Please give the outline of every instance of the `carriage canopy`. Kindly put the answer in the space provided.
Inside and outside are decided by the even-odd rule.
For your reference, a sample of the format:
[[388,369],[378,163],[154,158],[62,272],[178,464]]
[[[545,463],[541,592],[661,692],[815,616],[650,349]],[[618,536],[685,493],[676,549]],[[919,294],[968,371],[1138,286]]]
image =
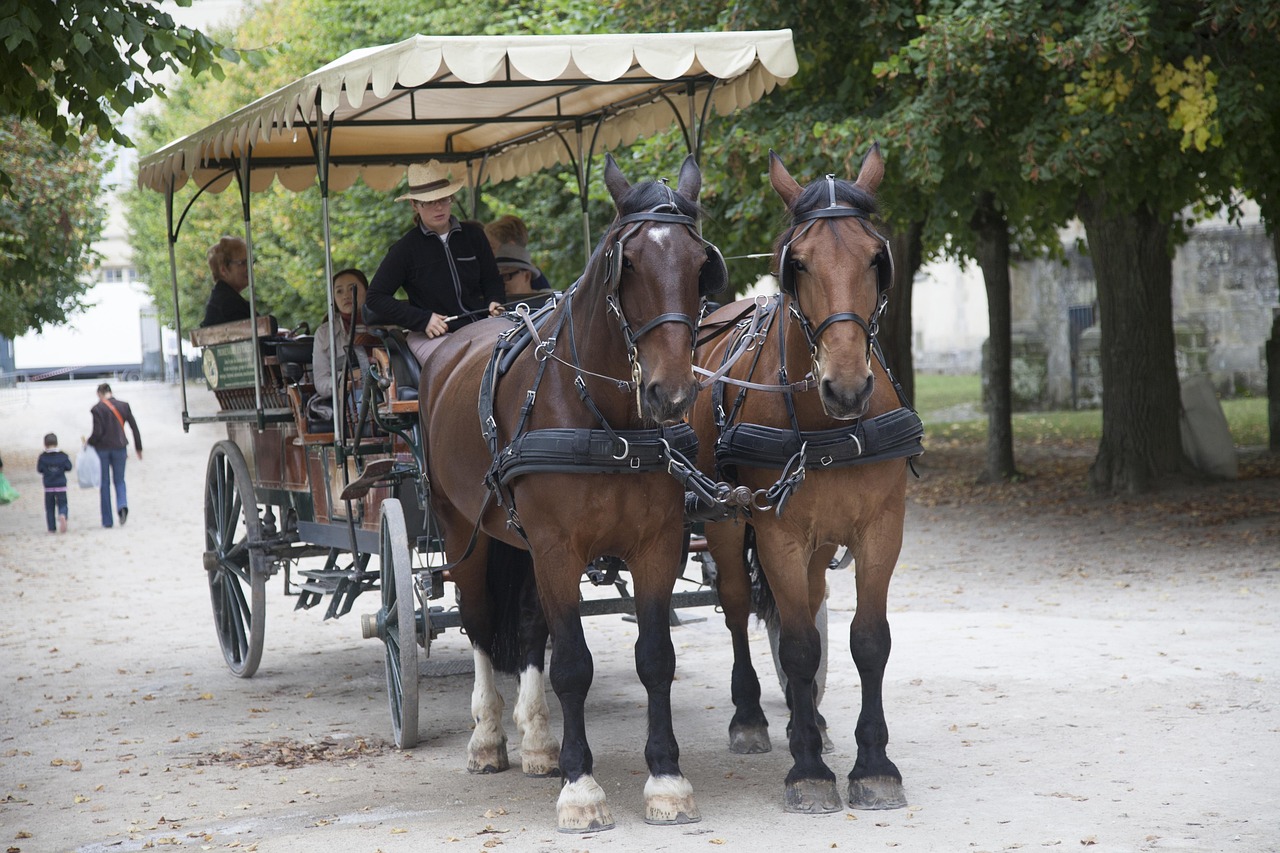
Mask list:
[[166,194],[193,180],[215,192],[226,188],[248,154],[251,191],[264,191],[278,178],[285,188],[298,191],[317,185],[317,150],[327,150],[329,190],[343,190],[359,177],[374,189],[391,190],[403,176],[406,164],[431,159],[466,164],[471,184],[498,183],[554,165],[588,160],[592,152],[622,145],[671,126],[674,115],[693,151],[696,131],[711,108],[724,115],[753,102],[796,73],[797,63],[790,30],[779,31],[592,35],[412,37],[395,44],[357,49],[206,127],[141,159],[139,185]]

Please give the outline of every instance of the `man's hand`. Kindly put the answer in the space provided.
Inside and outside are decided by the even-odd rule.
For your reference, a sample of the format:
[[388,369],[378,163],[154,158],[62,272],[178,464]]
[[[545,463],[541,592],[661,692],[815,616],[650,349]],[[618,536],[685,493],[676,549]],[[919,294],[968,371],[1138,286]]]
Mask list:
[[490,317],[497,317],[504,313],[505,310],[501,303],[495,302],[490,302],[488,308]]
[[138,449],[134,452],[136,452],[136,456],[139,461],[141,461],[143,457],[142,450]]

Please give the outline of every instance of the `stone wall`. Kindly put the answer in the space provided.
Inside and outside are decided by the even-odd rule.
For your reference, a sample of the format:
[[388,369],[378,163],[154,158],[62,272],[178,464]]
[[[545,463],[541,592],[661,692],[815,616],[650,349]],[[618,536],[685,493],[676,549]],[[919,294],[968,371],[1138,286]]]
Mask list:
[[[1220,224],[1198,227],[1174,258],[1172,294],[1177,365],[1180,377],[1206,373],[1220,395],[1266,394],[1265,342],[1270,336],[1273,314],[1280,306],[1280,291],[1271,243],[1260,223],[1242,226]],[[1066,262],[1040,261],[1016,265],[1011,269],[1015,408],[1088,408],[1100,405],[1099,328],[1092,323],[1096,286],[1090,259],[1071,245]]]

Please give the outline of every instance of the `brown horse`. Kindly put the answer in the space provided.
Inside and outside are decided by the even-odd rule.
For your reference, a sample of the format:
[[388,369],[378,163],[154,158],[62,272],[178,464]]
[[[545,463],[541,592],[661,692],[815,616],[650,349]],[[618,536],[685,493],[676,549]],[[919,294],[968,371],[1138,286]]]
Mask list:
[[[684,823],[700,819],[690,785],[680,771],[669,702],[675,662],[669,627],[669,604],[682,553],[683,485],[667,472],[670,455],[681,441],[691,454],[692,431],[682,420],[699,391],[692,369],[693,339],[701,298],[725,280],[723,261],[696,231],[701,174],[690,156],[673,191],[662,182],[630,185],[610,156],[603,176],[618,213],[583,276],[541,323],[489,319],[452,334],[426,361],[420,379],[420,419],[426,446],[431,506],[442,530],[459,595],[463,626],[473,645],[477,672],[471,705],[476,728],[468,749],[469,770],[494,773],[507,767],[501,698],[494,687],[493,668],[521,672],[514,719],[520,730],[523,768],[533,775],[555,774],[557,762],[565,781],[557,805],[558,828],[569,833],[606,829],[613,825],[604,792],[593,778],[593,760],[585,732],[584,703],[594,675],[579,612],[580,580],[588,563],[606,555],[624,560],[632,575],[639,635],[635,650],[637,671],[650,696],[645,820],[652,823]],[[564,717],[562,747],[549,732],[541,675],[548,627],[553,641],[550,677]],[[517,343],[522,330],[532,332],[522,350]]]
[[700,439],[699,467],[752,490],[755,496],[748,520],[707,524],[706,539],[719,571],[719,593],[734,646],[732,752],[763,752],[770,748],[758,681],[746,646],[751,590],[746,554],[754,548],[780,624],[779,658],[791,711],[790,746],[795,763],[786,778],[785,810],[818,814],[842,808],[833,773],[821,759],[823,740],[814,687],[822,649],[814,618],[824,599],[828,566],[838,546],[848,546],[856,566],[857,610],[850,629],[850,648],[862,680],[862,708],[856,731],[859,756],[849,778],[849,804],[856,808],[892,808],[906,805],[899,771],[886,755],[887,733],[881,698],[882,677],[891,646],[885,599],[902,541],[907,466],[902,459],[919,453],[921,426],[884,366],[874,337],[892,279],[887,242],[868,225],[884,169],[878,147],[870,149],[853,184],[828,176],[802,189],[772,153],[769,180],[792,216],[792,225],[779,239],[775,253],[782,293],[776,297],[727,305],[705,320],[702,333],[736,323],[733,332],[700,346],[696,357],[702,372],[727,372],[695,405],[691,418]]

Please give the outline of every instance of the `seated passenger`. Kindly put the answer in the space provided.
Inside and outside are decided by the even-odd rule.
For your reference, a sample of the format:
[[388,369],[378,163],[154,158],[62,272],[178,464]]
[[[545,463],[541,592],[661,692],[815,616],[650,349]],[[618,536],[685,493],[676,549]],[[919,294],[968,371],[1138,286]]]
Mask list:
[[[452,198],[464,183],[452,179],[447,167],[435,160],[426,164],[412,164],[408,170],[408,191],[396,201],[411,200],[415,212],[413,228],[390,248],[369,285],[366,315],[372,323],[397,325],[408,330],[407,342],[420,365],[447,333],[489,315],[501,314],[504,292],[491,249],[480,226],[461,222],[451,213]],[[394,298],[403,289],[406,300]]]
[[[521,218],[512,214],[502,216],[485,226],[485,233],[495,254],[500,254],[499,249],[506,244],[516,244],[521,247],[527,247],[529,238],[527,227]],[[541,271],[534,271],[531,288],[534,290],[551,290],[551,285]],[[508,300],[513,298],[508,287]]]
[[509,243],[498,247],[495,258],[502,278],[508,302],[519,300],[539,305],[551,294],[549,289],[537,290],[534,285],[534,281],[541,276],[541,272],[532,262],[527,248],[516,243]]
[[200,324],[201,328],[235,321],[250,319],[251,313],[250,303],[241,294],[249,285],[247,246],[242,238],[224,236],[208,250],[207,259],[215,283],[206,303],[204,315]]
[[[359,269],[347,268],[336,273],[333,280],[334,312],[337,324],[331,336],[328,318],[319,326],[314,336],[312,366],[316,394],[308,404],[309,413],[317,420],[331,420],[333,416],[333,399],[334,385],[330,355],[331,345],[336,346],[336,362],[339,375],[346,370],[348,349],[353,349],[361,373],[370,366],[366,347],[371,341],[364,324],[362,313],[368,285],[365,275]],[[355,389],[358,397],[360,386],[358,382]]]

